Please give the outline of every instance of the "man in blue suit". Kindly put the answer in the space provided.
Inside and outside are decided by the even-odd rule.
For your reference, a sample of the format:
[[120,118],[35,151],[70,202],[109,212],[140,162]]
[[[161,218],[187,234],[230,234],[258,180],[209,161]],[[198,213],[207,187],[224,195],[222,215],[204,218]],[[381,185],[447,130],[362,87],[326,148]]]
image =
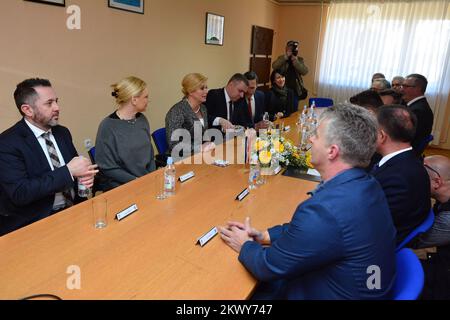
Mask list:
[[311,198],[305,201],[298,206],[290,223],[261,231],[252,228],[248,219],[243,223],[231,222],[225,227],[220,228],[221,237],[230,246],[239,253],[239,260],[261,283],[253,298],[292,299],[384,299],[389,298],[395,275],[395,231],[385,196],[377,181],[363,170],[369,161],[374,151],[377,137],[377,122],[368,110],[348,104],[342,104],[327,109],[320,117],[318,129],[312,137],[312,163],[321,174],[323,181],[318,185]]
[[96,165],[91,165],[90,160],[78,156],[68,129],[58,124],[59,114],[58,98],[49,81],[45,79],[36,78],[26,80],[17,85],[14,96],[17,107],[23,119],[0,135],[0,236],[47,217],[68,207],[82,200],[77,195],[77,184],[75,178],[86,187],[92,187],[96,171]]
[[244,122],[244,126],[248,128],[255,128],[256,130],[263,129],[267,129],[270,123],[263,121],[263,117],[265,110],[265,100],[264,93],[257,90],[257,85],[258,79],[257,74],[253,71],[249,71],[244,74],[248,81],[248,88],[244,98],[238,101],[244,111],[245,109],[244,116],[245,116],[242,122]]
[[399,105],[387,105],[379,108],[377,115],[379,126],[379,135],[377,145],[377,151],[382,157],[379,163],[374,166],[372,173],[382,187],[387,199],[394,224],[397,230],[397,243],[399,243],[413,230],[426,219],[430,210],[430,183],[428,175],[422,163],[413,150],[411,143],[414,140],[417,120],[414,114],[409,108]]

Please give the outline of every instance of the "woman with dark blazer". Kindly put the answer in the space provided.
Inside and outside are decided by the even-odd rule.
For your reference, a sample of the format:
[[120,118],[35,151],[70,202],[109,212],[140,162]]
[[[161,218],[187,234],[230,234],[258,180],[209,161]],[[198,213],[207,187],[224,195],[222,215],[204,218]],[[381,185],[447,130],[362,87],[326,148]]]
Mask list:
[[[168,112],[165,119],[166,135],[170,153],[176,147],[174,158],[189,156],[185,153],[189,150],[191,154],[200,151],[206,152],[214,149],[214,144],[210,142],[203,142],[203,134],[208,128],[208,121],[207,110],[204,104],[208,93],[207,78],[201,74],[197,73],[190,73],[183,78],[182,83],[182,91],[184,96],[182,100],[175,104]],[[193,134],[197,126],[197,132],[201,132],[201,136],[197,133],[200,139]],[[180,150],[187,151],[181,153]]]
[[297,111],[294,105],[294,94],[292,90],[286,87],[286,82],[284,73],[278,69],[275,69],[271,74],[271,89],[265,93],[265,109],[269,114],[271,122],[277,118],[281,118],[289,116],[293,112]]

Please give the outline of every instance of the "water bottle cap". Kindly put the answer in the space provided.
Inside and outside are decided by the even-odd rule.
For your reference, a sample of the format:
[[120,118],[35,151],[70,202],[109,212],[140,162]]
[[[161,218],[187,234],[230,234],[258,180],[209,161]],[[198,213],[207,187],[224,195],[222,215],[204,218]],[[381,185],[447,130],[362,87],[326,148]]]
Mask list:
[[172,165],[173,163],[173,158],[172,157],[168,157],[167,162],[168,165]]

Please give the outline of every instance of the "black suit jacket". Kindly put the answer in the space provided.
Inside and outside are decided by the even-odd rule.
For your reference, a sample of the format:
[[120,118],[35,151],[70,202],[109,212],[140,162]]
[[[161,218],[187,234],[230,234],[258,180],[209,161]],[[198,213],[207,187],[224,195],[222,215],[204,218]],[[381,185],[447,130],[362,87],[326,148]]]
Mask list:
[[275,115],[279,112],[283,113],[285,118],[292,113],[296,111],[294,105],[294,93],[291,89],[287,88],[288,93],[287,95],[287,99],[285,104],[281,101],[278,95],[274,90],[270,90],[265,93],[265,111],[269,113],[270,119],[271,121],[274,120]]
[[243,110],[242,120],[246,122],[245,127],[254,128],[255,124],[263,120],[263,116],[265,111],[265,100],[264,93],[258,90],[254,93],[255,103],[255,113],[253,119],[249,113],[248,108],[248,103],[247,98],[243,98],[238,101],[240,110]]
[[[215,118],[219,117],[227,119],[227,111],[228,107],[226,101],[225,95],[224,88],[216,89],[209,90],[205,104],[207,108],[208,116],[208,124],[211,129],[212,127],[221,129],[217,126],[213,126],[213,122]],[[233,125],[237,125],[246,126],[249,121],[248,113],[242,104],[237,101],[233,103],[234,107],[232,118],[228,119]]]
[[430,184],[428,175],[421,161],[420,161],[412,150],[400,154],[392,158],[378,168],[374,168],[373,175],[381,185],[386,196],[393,220],[395,226],[397,230],[397,245],[415,228],[426,219],[431,207],[430,198]]
[[415,136],[412,145],[416,153],[421,155],[424,150],[419,150],[421,144],[431,133],[433,125],[433,113],[428,103],[426,98],[423,98],[416,101],[409,106],[410,110],[416,115],[417,119],[417,127]]
[[[72,178],[66,165],[52,171],[44,152],[35,136],[23,119],[0,135],[0,236],[51,215],[55,194],[73,186],[77,194],[76,184]],[[66,164],[77,155],[69,130],[61,126],[56,126],[51,129]],[[74,201],[78,202],[82,199],[76,198]]]

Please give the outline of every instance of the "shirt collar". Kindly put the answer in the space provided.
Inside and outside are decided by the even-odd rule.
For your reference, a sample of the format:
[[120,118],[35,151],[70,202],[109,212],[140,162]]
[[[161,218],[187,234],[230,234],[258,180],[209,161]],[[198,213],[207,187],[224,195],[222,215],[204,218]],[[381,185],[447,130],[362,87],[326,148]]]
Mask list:
[[224,88],[225,97],[227,106],[228,106],[229,102],[230,100],[231,102],[231,100],[226,90],[226,88]]
[[47,132],[51,133],[51,129],[50,129],[47,131],[45,131],[29,122],[28,120],[24,119],[25,122],[29,127],[32,131],[36,138],[43,136],[41,135]]
[[402,153],[405,152],[412,150],[412,147],[408,147],[410,148],[403,149],[389,154],[383,157],[380,161],[378,166],[380,167],[384,164],[389,160],[397,155]]
[[407,106],[409,106],[415,102],[421,99],[426,98],[423,94],[422,96],[417,97],[413,99],[407,103]]

